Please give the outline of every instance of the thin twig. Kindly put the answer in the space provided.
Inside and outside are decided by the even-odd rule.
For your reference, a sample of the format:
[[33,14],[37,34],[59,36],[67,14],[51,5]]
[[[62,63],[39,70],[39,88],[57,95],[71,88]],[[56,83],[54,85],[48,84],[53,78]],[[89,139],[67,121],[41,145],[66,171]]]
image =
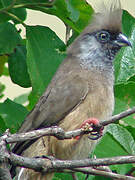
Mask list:
[[130,115],[135,113],[135,107],[132,108],[122,112],[119,114],[115,115],[111,118],[101,123],[101,125],[105,126],[112,123],[116,122],[116,121],[126,117]]
[[[84,174],[91,175],[95,175],[107,177],[119,180],[135,180],[135,177],[127,176],[119,174],[113,173],[114,172],[109,172],[98,170],[94,168],[86,167],[82,168],[78,168],[70,169],[64,169],[60,170],[58,169],[56,170],[57,172],[70,173],[80,172]],[[87,180],[87,177],[89,176],[86,176],[85,180]]]
[[76,168],[72,169],[75,170],[77,172],[81,172],[85,174],[88,174],[102,176],[107,177],[119,180],[135,180],[135,177],[131,177],[119,174],[117,174],[112,172],[108,172],[94,169],[95,168]]

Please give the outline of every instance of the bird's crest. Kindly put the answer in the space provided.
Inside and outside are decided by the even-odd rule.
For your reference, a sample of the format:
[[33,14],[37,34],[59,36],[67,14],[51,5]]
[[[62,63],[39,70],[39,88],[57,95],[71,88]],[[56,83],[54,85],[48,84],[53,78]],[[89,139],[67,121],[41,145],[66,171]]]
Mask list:
[[100,11],[100,13],[95,13],[93,16],[93,18],[91,22],[90,26],[87,27],[84,33],[88,32],[92,32],[96,30],[107,29],[105,30],[117,31],[115,32],[120,31],[121,31],[121,27],[122,13],[121,5],[120,0],[116,0],[112,1],[112,0],[107,3],[110,5],[105,5],[105,3],[101,2],[103,3],[99,5]]

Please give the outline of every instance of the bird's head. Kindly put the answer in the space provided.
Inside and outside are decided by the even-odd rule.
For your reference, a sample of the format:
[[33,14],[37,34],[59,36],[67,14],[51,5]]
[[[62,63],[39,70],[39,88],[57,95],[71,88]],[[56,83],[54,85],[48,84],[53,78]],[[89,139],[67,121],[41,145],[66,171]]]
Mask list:
[[85,29],[80,35],[73,43],[70,47],[69,49],[69,53],[78,58],[86,65],[92,66],[90,65],[92,64],[96,66],[100,66],[107,65],[107,64],[112,65],[112,62],[115,56],[120,49],[124,46],[131,46],[131,44],[127,37],[123,34],[122,33],[121,27],[122,11],[120,5],[119,0],[118,0],[116,4],[116,1],[113,1],[109,9],[104,5],[103,5],[101,13],[97,13],[93,15],[93,19],[91,23]]
[[105,53],[106,57],[110,60],[113,60],[114,58],[114,57],[121,48],[122,47],[127,46],[131,46],[131,44],[127,37],[119,31],[112,30],[106,29],[102,29],[100,30],[99,30],[95,32],[88,34],[87,35],[91,36],[91,40],[93,37],[93,42],[95,42],[96,43],[98,48],[100,48],[101,52]]

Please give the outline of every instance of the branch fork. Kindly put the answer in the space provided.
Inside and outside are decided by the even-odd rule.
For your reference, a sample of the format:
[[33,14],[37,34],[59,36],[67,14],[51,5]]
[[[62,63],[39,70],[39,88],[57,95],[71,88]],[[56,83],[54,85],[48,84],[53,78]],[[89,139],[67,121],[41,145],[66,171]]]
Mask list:
[[[9,170],[8,171],[9,162],[13,165],[32,169],[38,171],[46,173],[47,172],[71,172],[69,173],[77,172],[81,172],[85,174],[101,175],[102,176],[109,177],[117,179],[130,180],[135,180],[135,177],[117,174],[116,173],[108,172],[97,169],[93,169],[92,167],[99,166],[105,166],[117,164],[131,163],[135,163],[135,156],[124,156],[108,158],[96,159],[71,160],[59,160],[51,157],[47,157],[31,158],[19,156],[13,153],[8,151],[6,145],[9,144],[23,141],[30,140],[44,136],[54,136],[60,140],[73,138],[77,136],[80,136],[84,134],[88,134],[89,132],[82,129],[83,128],[72,131],[65,132],[62,128],[55,126],[53,126],[48,128],[37,130],[35,130],[30,132],[17,134],[10,134],[9,130],[6,131],[0,138],[0,179],[3,180],[12,180]],[[100,128],[107,125],[111,123],[113,123],[121,119],[134,113],[135,113],[135,107],[134,107],[112,117],[112,118],[102,122],[98,126],[98,127],[93,127],[93,131],[97,131],[97,129],[95,128]]]

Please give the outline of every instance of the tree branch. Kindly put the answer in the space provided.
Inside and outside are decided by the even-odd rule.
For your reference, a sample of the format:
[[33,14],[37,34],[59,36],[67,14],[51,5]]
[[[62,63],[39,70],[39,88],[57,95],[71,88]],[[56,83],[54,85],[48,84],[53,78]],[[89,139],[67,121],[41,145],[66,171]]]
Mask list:
[[13,165],[29,168],[36,170],[40,170],[45,173],[46,172],[54,171],[57,169],[64,169],[79,168],[97,166],[105,166],[119,164],[124,164],[135,163],[135,156],[122,156],[107,158],[88,159],[76,160],[59,160],[49,156],[34,158],[30,158],[17,155],[13,153],[9,153],[9,157],[8,158]]
[[7,135],[6,136],[6,132],[5,135],[3,135],[0,139],[0,180],[11,180],[11,176],[8,168],[8,159],[9,155],[6,148],[6,143],[4,139],[5,139]]
[[134,163],[135,163],[135,156],[123,156],[108,158],[96,159],[92,159],[74,160],[58,160],[53,157],[37,158],[31,158],[19,156],[15,154],[11,153],[10,154],[8,158],[13,165],[23,167],[21,166],[28,168],[44,173],[51,172],[65,172],[65,168],[66,170],[68,169],[72,171],[70,172],[81,172],[85,174],[88,174],[99,175],[107,177],[111,177],[119,179],[121,178],[127,180],[127,177],[129,178],[128,179],[135,179],[134,177],[128,177],[129,176],[120,175],[110,172],[105,172],[100,170],[89,168],[87,167],[105,166],[117,164]]
[[[93,130],[91,131],[86,131],[82,129],[79,129],[72,131],[65,132],[62,128],[56,126],[52,126],[52,127],[42,129],[24,133],[16,134],[11,135],[11,134],[8,135],[5,140],[8,143],[12,143],[24,141],[29,140],[35,139],[44,136],[54,136],[60,140],[66,139],[70,139],[84,134],[88,134],[93,131],[97,131],[95,129],[98,127],[93,128]],[[116,122],[116,121],[128,116],[134,113],[135,113],[135,106],[134,108],[127,110],[121,113],[114,116],[106,121],[101,122],[100,125],[97,127],[102,126],[105,126],[112,123]]]
[[104,127],[105,126],[112,123],[116,122],[116,121],[126,117],[130,115],[135,113],[135,107],[129,109],[125,111],[124,111],[119,114],[112,116],[113,117],[101,123]]
[[115,174],[117,173],[103,171],[92,168],[86,168],[88,167],[84,168],[74,168],[73,170],[77,172],[81,172],[85,174],[97,175],[107,177],[112,178],[116,180],[116,179],[119,180],[135,180],[135,178],[134,177],[124,176],[126,175]]
[[5,141],[8,143],[12,143],[24,141],[29,140],[35,139],[43,136],[54,136],[60,140],[66,139],[70,139],[77,136],[84,134],[83,130],[81,129],[79,129],[72,131],[65,132],[62,128],[56,126],[52,126],[52,127],[41,129],[40,130],[36,130],[24,133],[16,134],[12,134],[14,135],[9,134],[8,137],[6,137]]

